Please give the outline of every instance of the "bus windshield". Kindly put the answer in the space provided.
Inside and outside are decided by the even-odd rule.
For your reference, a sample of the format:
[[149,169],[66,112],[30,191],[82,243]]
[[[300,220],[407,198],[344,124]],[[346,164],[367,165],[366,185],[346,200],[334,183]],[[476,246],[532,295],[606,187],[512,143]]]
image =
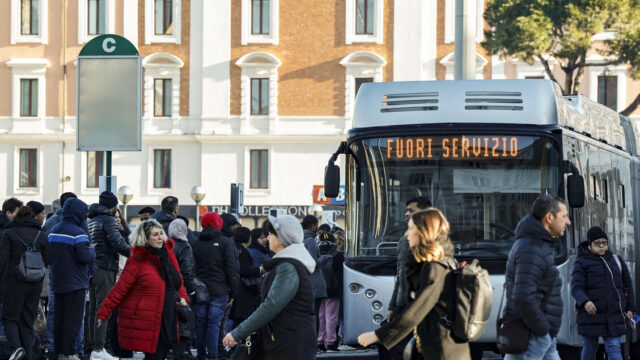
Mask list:
[[349,256],[384,257],[396,257],[397,243],[407,229],[405,215],[406,201],[417,196],[427,196],[433,205],[443,211],[451,226],[451,238],[456,250],[456,255],[499,260],[505,259],[515,239],[514,230],[519,220],[529,212],[531,204],[540,193],[558,194],[560,150],[552,138],[527,136],[483,135],[461,135],[392,137],[357,140],[350,143],[351,155],[348,160],[347,180],[350,190],[349,205],[353,212],[349,221],[349,236],[347,251]]

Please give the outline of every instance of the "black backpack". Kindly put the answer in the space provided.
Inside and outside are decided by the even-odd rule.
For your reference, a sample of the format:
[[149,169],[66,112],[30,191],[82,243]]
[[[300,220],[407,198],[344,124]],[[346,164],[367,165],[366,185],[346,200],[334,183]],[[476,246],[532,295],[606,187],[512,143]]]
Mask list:
[[27,245],[16,233],[17,239],[25,246],[26,250],[21,257],[18,266],[18,274],[21,279],[26,282],[37,282],[43,280],[45,273],[45,267],[41,252],[36,249],[36,242],[41,232],[39,230],[31,245]]
[[441,317],[447,324],[451,331],[452,336],[459,340],[466,342],[473,341],[481,336],[488,322],[492,304],[492,288],[488,272],[479,265],[478,259],[474,259],[471,264],[465,264],[450,272],[449,276],[453,276],[455,286],[453,319],[448,319],[446,315],[440,309],[439,312]]

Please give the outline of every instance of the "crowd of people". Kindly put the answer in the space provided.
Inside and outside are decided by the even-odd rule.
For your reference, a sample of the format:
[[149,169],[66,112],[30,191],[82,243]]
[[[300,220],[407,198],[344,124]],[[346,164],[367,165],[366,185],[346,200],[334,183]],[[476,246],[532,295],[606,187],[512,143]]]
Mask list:
[[209,212],[201,218],[202,232],[191,231],[188,219],[179,214],[179,200],[173,196],[164,197],[158,211],[148,206],[139,211],[140,223],[132,231],[118,208],[118,198],[106,190],[90,207],[71,192],[64,193],[52,204],[53,212],[47,216],[44,205],[33,200],[25,204],[15,198],[4,200],[0,217],[0,285],[2,326],[0,336],[5,333],[11,359],[103,359],[132,358],[135,352],[144,353],[145,359],[191,359],[195,352],[198,359],[226,359],[237,343],[252,336],[258,341],[257,329],[268,328],[270,334],[260,331],[263,342],[260,359],[314,358],[317,351],[337,350],[338,342],[344,235],[338,226],[319,225],[316,217],[309,215],[301,221],[290,215],[270,217],[258,228],[251,229],[242,226],[234,215]]
[[[119,211],[117,197],[108,191],[101,193],[97,203],[88,206],[72,193],[62,193],[53,214],[45,221],[45,208],[41,203],[10,198],[3,202],[0,220],[0,294],[3,331],[10,347],[10,360],[37,359],[41,350],[46,348],[49,359],[98,359],[131,358],[134,352],[144,353],[146,359],[190,359],[194,348],[199,360],[226,358],[230,352],[249,352],[253,359],[313,359],[318,352],[337,350],[340,340],[344,231],[326,224],[319,225],[317,217],[269,216],[260,228],[246,229],[233,214],[206,213],[201,220],[202,232],[190,231],[188,219],[180,215],[178,199],[172,195],[163,199],[159,212],[149,207],[140,210],[141,223],[131,232]],[[408,200],[405,215],[408,229],[398,243],[397,277],[387,319],[377,330],[359,335],[358,344],[367,347],[379,341],[380,359],[403,359],[414,350],[414,359],[471,359],[469,343],[455,335],[445,319],[454,313],[456,284],[451,274],[461,265],[455,260],[448,218],[424,197]],[[554,262],[554,246],[570,222],[564,200],[550,195],[540,195],[515,229],[516,238],[505,264],[505,305],[498,318],[518,320],[520,330],[498,336],[512,341],[506,348],[513,349],[521,330],[525,332],[523,346],[506,352],[505,359],[559,359],[556,337],[562,323],[562,280]],[[628,326],[633,326],[634,299],[630,273],[623,259],[608,249],[608,234],[596,225],[586,233],[587,241],[579,245],[569,285],[577,307],[577,329],[583,340],[582,360],[594,359],[599,340],[602,336],[609,359],[621,359],[621,339]]]

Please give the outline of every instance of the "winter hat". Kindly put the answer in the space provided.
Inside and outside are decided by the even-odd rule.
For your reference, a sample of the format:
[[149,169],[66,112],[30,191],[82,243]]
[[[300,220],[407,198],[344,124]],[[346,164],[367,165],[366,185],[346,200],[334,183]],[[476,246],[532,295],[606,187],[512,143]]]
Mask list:
[[34,214],[37,215],[45,211],[45,207],[39,202],[35,201],[31,201],[27,202],[26,206],[30,207]]
[[105,191],[100,194],[99,199],[99,204],[107,208],[107,209],[111,209],[116,206],[118,205],[118,200],[116,196],[116,195],[109,191]]
[[318,230],[322,230],[327,232],[331,232],[331,227],[330,225],[325,223],[326,224],[321,224],[318,228]]
[[607,234],[598,226],[593,226],[588,230],[587,235],[587,240],[589,244],[596,240],[603,238],[607,240],[608,240]]
[[188,241],[187,236],[188,231],[187,224],[181,219],[176,219],[171,222],[168,229],[168,235],[171,239],[184,241]]
[[236,230],[236,231],[234,235],[234,240],[237,242],[242,243],[246,243],[251,241],[251,230],[245,227],[241,227]]
[[303,242],[304,235],[302,227],[300,223],[294,216],[289,215],[277,216],[279,217],[268,216],[268,220],[272,225],[276,232],[280,241],[284,247],[294,244],[298,244]]
[[208,212],[202,217],[201,221],[201,225],[204,227],[212,227],[216,229],[217,230],[221,230],[223,222],[222,218],[215,212]]

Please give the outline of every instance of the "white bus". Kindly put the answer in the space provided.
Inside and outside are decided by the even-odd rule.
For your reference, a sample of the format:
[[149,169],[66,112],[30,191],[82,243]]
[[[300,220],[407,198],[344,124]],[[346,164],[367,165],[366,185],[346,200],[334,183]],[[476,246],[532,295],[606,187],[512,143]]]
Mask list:
[[427,196],[434,206],[442,210],[451,223],[451,236],[458,260],[478,259],[491,275],[494,293],[491,320],[483,335],[472,347],[476,357],[481,349],[495,349],[496,330],[495,323],[502,294],[507,256],[515,240],[514,229],[519,220],[528,212],[533,201],[543,192],[565,198],[573,224],[557,243],[554,256],[563,281],[564,314],[558,340],[564,358],[579,355],[580,338],[577,333],[575,303],[570,294],[570,276],[578,244],[585,240],[588,228],[598,224],[608,233],[611,249],[626,260],[634,279],[638,279],[639,235],[634,228],[640,213],[633,210],[639,207],[640,169],[637,148],[639,130],[625,117],[580,95],[565,97],[555,82],[541,80],[482,80],[369,83],[361,86],[356,100],[352,127],[346,140],[332,157],[326,170],[325,190],[330,196],[340,182],[340,171],[334,163],[339,154],[345,154],[346,218],[346,259],[344,269],[344,342],[356,345],[359,333],[374,329],[385,318],[393,288],[398,240],[406,229],[404,214],[406,200],[416,196]]

